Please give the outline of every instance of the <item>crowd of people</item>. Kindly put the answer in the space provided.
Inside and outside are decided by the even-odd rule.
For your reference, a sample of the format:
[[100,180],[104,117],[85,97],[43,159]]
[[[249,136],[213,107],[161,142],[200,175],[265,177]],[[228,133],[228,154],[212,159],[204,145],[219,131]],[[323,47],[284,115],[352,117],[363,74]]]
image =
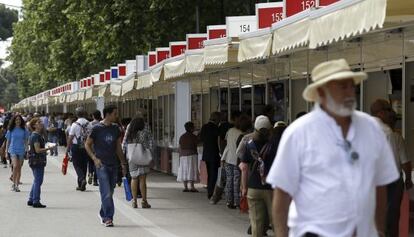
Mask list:
[[[268,104],[256,119],[241,111],[233,111],[228,122],[226,113],[214,112],[196,135],[194,123],[188,121],[184,126],[186,131],[179,139],[179,164],[177,181],[183,183],[183,192],[200,192],[194,185],[200,181],[200,165],[198,161],[198,145],[203,145],[202,159],[205,163],[207,171],[207,197],[214,206],[224,197],[228,209],[240,209],[245,199],[248,203],[250,224],[247,232],[255,237],[264,236],[272,228],[278,237],[297,236],[313,237],[318,236],[398,236],[400,209],[403,191],[413,187],[411,160],[406,151],[405,141],[396,128],[397,115],[387,100],[378,99],[371,106],[371,115],[356,111],[355,87],[368,77],[365,73],[352,71],[345,60],[334,60],[318,65],[312,72],[312,82],[303,93],[304,100],[316,104],[310,113],[300,112],[290,124],[276,120],[275,108]],[[82,107],[77,108],[74,114],[30,114],[8,113],[0,116],[0,155],[5,167],[11,166],[12,191],[19,192],[21,169],[26,158],[33,172],[34,180],[27,204],[36,208],[47,207],[40,202],[40,196],[46,162],[46,151],[52,156],[58,156],[57,144],[66,147],[66,156],[70,157],[77,175],[76,191],[84,192],[88,184],[98,186],[101,194],[100,221],[106,226],[113,226],[114,204],[112,197],[116,184],[120,185],[123,177],[129,178],[132,191],[132,208],[138,208],[138,198],[142,198],[141,208],[152,208],[147,199],[147,176],[150,171],[151,163],[147,156],[152,156],[155,145],[150,127],[145,121],[145,111],[139,111],[134,119],[119,120],[116,106],[108,105],[103,110],[103,119],[100,110],[89,115]]]

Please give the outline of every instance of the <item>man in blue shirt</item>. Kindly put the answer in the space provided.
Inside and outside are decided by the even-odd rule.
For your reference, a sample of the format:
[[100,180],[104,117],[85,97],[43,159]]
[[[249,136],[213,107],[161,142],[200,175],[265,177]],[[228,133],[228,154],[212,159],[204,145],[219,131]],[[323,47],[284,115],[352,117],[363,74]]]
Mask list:
[[126,173],[126,160],[122,150],[120,129],[115,123],[118,119],[118,111],[116,106],[112,105],[108,105],[103,109],[104,120],[94,126],[91,133],[86,142],[86,146],[85,147],[90,157],[94,162],[99,182],[99,188],[101,196],[101,209],[99,215],[101,223],[107,227],[113,227],[113,219],[115,208],[114,209],[113,194],[116,183],[119,164],[119,160],[122,165],[122,172],[125,177]]

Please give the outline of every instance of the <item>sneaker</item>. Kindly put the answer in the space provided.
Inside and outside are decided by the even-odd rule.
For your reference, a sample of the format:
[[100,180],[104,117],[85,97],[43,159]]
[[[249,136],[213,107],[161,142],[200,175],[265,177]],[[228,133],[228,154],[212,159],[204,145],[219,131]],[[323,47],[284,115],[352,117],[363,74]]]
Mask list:
[[104,226],[107,227],[113,227],[114,225],[112,221],[113,220],[108,220],[104,222]]
[[20,192],[20,190],[18,186],[15,186],[15,190],[13,191],[17,192]]
[[40,203],[33,203],[33,208],[46,208],[46,205],[44,205]]
[[98,182],[96,180],[93,184],[93,186],[99,186]]
[[27,204],[27,206],[33,206],[33,202],[32,201],[28,201]]
[[105,224],[104,223],[104,221],[100,214],[98,212],[98,217],[101,225]]
[[7,164],[6,164],[2,167],[4,168],[8,168]]
[[142,208],[145,209],[151,208],[151,205],[146,201],[142,201],[141,204]]
[[15,184],[12,184],[11,189],[11,191],[15,191]]

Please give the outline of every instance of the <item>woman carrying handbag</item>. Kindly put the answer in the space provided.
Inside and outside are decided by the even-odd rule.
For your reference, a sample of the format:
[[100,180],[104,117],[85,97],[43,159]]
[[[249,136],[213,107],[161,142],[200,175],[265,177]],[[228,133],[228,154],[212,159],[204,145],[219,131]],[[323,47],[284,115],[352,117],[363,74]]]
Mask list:
[[29,206],[36,208],[44,208],[47,206],[40,203],[41,186],[43,182],[44,175],[44,171],[46,164],[46,151],[54,149],[54,146],[45,149],[45,140],[42,134],[43,129],[43,125],[42,121],[38,118],[34,118],[30,121],[29,125],[33,132],[30,137],[29,165],[33,172],[34,179],[27,204]]
[[128,162],[130,174],[132,179],[131,184],[132,193],[133,197],[132,205],[133,209],[138,207],[137,201],[138,191],[138,182],[139,184],[142,196],[142,203],[141,201],[142,208],[151,208],[147,200],[147,190],[146,177],[150,170],[150,165],[152,161],[153,140],[152,135],[145,123],[143,117],[134,118],[128,126],[124,137],[123,144],[124,151],[127,155]]

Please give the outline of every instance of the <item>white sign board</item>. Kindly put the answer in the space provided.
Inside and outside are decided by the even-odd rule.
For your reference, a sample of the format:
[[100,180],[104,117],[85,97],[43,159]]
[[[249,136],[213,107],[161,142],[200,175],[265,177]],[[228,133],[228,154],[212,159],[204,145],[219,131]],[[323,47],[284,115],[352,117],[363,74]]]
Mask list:
[[239,37],[240,34],[242,34],[255,31],[258,29],[257,25],[257,18],[254,14],[254,16],[244,16],[226,17],[227,37]]
[[136,72],[136,67],[137,65],[136,60],[126,60],[125,65],[126,63],[126,75],[128,75]]
[[148,63],[147,56],[145,55],[137,55],[136,58],[136,72],[139,73],[143,72],[148,69]]

